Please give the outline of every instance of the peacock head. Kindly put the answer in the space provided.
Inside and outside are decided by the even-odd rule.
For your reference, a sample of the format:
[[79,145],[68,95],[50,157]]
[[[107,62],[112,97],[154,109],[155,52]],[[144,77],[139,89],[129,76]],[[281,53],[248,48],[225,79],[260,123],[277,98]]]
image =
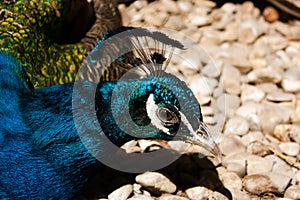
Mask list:
[[133,79],[125,81],[120,81],[115,88],[111,100],[111,113],[116,124],[126,135],[130,135],[134,139],[154,139],[160,141],[169,141],[173,140],[186,142],[201,146],[208,151],[216,156],[220,155],[219,149],[212,136],[209,130],[203,121],[200,105],[192,92],[185,83],[174,76],[165,72],[161,72],[160,76],[151,76],[141,79]]
[[[122,77],[115,81],[101,82],[97,85],[95,98],[88,103],[88,106],[95,102],[95,106],[97,119],[101,128],[99,140],[103,149],[114,149],[133,139],[153,139],[161,142],[161,144],[166,144],[166,141],[182,141],[194,144],[202,147],[219,158],[220,152],[216,143],[215,143],[211,133],[203,121],[200,105],[193,93],[188,87],[186,83],[175,76],[165,72],[170,61],[175,48],[184,49],[183,45],[179,42],[170,38],[161,32],[151,32],[146,29],[129,29],[121,33],[108,38],[104,41],[99,42],[88,58],[87,65],[83,65],[79,72],[78,85],[75,81],[75,86],[81,86],[80,81],[91,78],[91,81],[97,83],[101,76],[89,73],[91,69],[100,71],[112,62],[116,61],[117,66],[122,67],[126,72]],[[119,169],[121,158],[118,157],[114,159],[110,156],[106,159],[97,150],[89,149],[102,162]],[[99,132],[95,131],[92,137],[98,137]],[[147,162],[146,168],[150,166],[151,161]],[[81,118],[80,112],[76,112],[78,117]],[[126,163],[129,158],[122,159]],[[89,140],[85,144],[90,145]],[[83,101],[78,99],[79,104]],[[117,164],[111,162],[113,159]],[[131,60],[125,63],[121,62]],[[130,56],[131,52],[134,56]],[[116,145],[109,145],[113,143]]]

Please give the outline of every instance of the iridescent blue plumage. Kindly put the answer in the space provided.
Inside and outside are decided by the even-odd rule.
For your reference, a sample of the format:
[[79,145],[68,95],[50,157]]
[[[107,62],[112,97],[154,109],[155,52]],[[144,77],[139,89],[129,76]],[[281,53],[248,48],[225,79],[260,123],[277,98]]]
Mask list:
[[[151,68],[149,74],[142,78],[138,76],[123,80],[97,83],[85,80],[79,80],[75,83],[71,83],[43,88],[32,89],[24,71],[19,63],[5,53],[0,53],[0,93],[2,98],[0,102],[0,198],[27,199],[69,199],[80,193],[89,179],[101,170],[102,164],[95,158],[99,156],[112,156],[106,147],[106,141],[95,137],[89,133],[95,132],[102,137],[106,137],[119,147],[129,140],[143,138],[166,140],[171,140],[175,138],[176,134],[180,131],[178,139],[191,142],[196,142],[211,151],[217,154],[217,149],[207,130],[203,126],[201,111],[198,103],[191,90],[179,79],[162,71],[155,71]],[[149,62],[154,63],[156,59],[162,61],[163,55],[151,54],[149,59],[140,59],[141,63]],[[80,90],[75,86],[80,83]],[[125,117],[128,110],[130,117]],[[120,126],[118,119],[121,119],[122,126]],[[95,110],[89,112],[94,105]],[[100,123],[101,129],[96,125]],[[128,133],[125,128],[130,129]]]

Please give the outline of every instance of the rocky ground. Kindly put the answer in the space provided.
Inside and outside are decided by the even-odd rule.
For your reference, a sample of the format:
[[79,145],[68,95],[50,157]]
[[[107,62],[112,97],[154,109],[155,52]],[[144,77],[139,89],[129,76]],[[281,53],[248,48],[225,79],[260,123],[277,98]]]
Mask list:
[[[125,25],[140,27],[152,27],[172,29],[186,36],[196,44],[200,45],[209,55],[210,59],[188,50],[183,56],[188,62],[176,58],[171,64],[168,70],[187,82],[197,97],[202,106],[205,122],[216,132],[215,136],[222,154],[222,158],[220,164],[213,159],[201,158],[196,154],[192,155],[185,155],[169,166],[157,171],[131,175],[109,169],[107,174],[115,174],[109,184],[99,183],[107,186],[103,194],[111,193],[104,198],[120,200],[125,199],[193,200],[207,199],[300,199],[300,46],[300,21],[294,20],[283,22],[278,20],[278,13],[273,11],[264,14],[250,2],[239,4],[227,3],[218,8],[214,1],[186,0],[162,0],[151,2],[140,0],[127,7],[120,5]],[[145,140],[137,143],[129,144],[145,150]],[[183,148],[179,145],[172,144],[177,148]]]

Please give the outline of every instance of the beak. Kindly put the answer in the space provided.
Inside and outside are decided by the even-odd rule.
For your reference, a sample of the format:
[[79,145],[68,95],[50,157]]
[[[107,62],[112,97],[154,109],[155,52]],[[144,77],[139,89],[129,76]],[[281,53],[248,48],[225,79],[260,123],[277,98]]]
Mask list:
[[215,142],[211,135],[211,134],[207,126],[202,122],[200,122],[199,128],[195,131],[189,133],[189,135],[184,135],[185,141],[195,145],[197,145],[203,148],[212,154],[218,159],[220,160],[221,158],[221,153],[218,146]]

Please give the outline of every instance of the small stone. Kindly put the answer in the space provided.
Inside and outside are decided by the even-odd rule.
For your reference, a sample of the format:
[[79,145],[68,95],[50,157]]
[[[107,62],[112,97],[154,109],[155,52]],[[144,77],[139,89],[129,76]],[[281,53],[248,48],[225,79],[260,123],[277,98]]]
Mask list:
[[161,0],[161,4],[166,5],[168,6],[159,7],[161,8],[158,8],[162,11],[168,12],[170,15],[170,13],[173,14],[178,14],[180,10],[179,9],[177,3],[171,0]]
[[245,146],[247,146],[256,141],[263,141],[264,137],[264,135],[259,131],[252,131],[242,137],[241,140]]
[[235,117],[230,118],[227,122],[225,126],[224,134],[227,135],[233,134],[236,135],[244,135],[248,132],[249,128],[249,125],[246,119],[242,118],[244,117],[235,116]]
[[295,176],[295,174],[292,169],[290,165],[289,165],[284,161],[277,156],[270,154],[272,155],[267,155],[265,158],[267,162],[272,163],[273,167],[272,168],[272,172],[275,173],[282,174],[291,178],[294,178]]
[[222,153],[226,155],[229,155],[233,153],[241,152],[245,152],[246,150],[246,148],[240,140],[236,137],[229,136],[227,137],[223,137],[221,143],[220,142],[219,147]]
[[233,199],[240,200],[250,200],[250,196],[244,191],[243,191],[236,189],[232,189],[229,191],[231,191],[233,198]]
[[168,193],[172,193],[176,191],[176,185],[163,175],[159,173],[155,172],[146,172],[142,174],[136,176],[136,182],[148,189],[154,192],[158,192],[160,193],[164,192]]
[[285,190],[289,184],[291,180],[291,178],[290,177],[280,173],[276,173],[272,172],[273,173],[267,173],[268,177],[269,176],[272,183],[273,188],[275,188],[275,192],[282,193],[284,193]]
[[255,142],[250,143],[247,147],[247,152],[252,153],[250,154],[256,155],[262,157],[266,156],[266,155],[270,154],[270,151],[267,146],[263,144],[260,142],[255,141]]
[[283,74],[283,73],[282,69],[278,68],[275,68],[271,66],[267,66],[269,67],[255,69],[249,73],[248,73],[247,77],[249,81],[250,82],[259,83],[270,82],[274,83],[278,83],[282,80]]
[[185,26],[184,22],[183,22],[179,16],[170,16],[168,20],[164,26],[167,28],[168,28],[179,31],[183,29]]
[[264,98],[265,94],[262,90],[254,86],[250,85],[243,84],[241,88],[242,90],[241,96],[242,102],[249,101],[259,102]]
[[270,93],[266,96],[267,100],[277,102],[290,102],[295,101],[295,95],[292,94],[279,91],[274,91]]
[[213,78],[219,77],[221,72],[220,72],[221,70],[220,69],[222,68],[223,62],[219,61],[211,61],[205,65],[201,71],[203,74],[204,75],[208,77]]
[[281,84],[282,84],[283,89],[288,92],[299,92],[300,90],[300,70],[296,69],[298,68],[290,67],[292,68],[288,68],[284,74],[284,77]]
[[276,92],[274,91],[278,90],[278,86],[277,88],[276,84],[268,82],[264,83],[262,83],[257,85],[255,85],[264,91],[264,92],[269,93]]
[[274,22],[278,20],[279,18],[279,14],[277,10],[274,8],[269,6],[267,7],[263,10],[263,15],[266,21],[269,22]]
[[166,22],[168,18],[168,14],[165,12],[159,12],[154,15],[152,14],[145,14],[145,21],[149,23],[154,26],[160,27],[164,25]]
[[145,150],[150,148],[152,146],[160,146],[162,145],[158,142],[153,140],[148,140],[140,139],[142,140],[138,140],[138,144],[140,147],[142,151],[146,151]]
[[241,107],[237,109],[236,114],[241,116],[248,120],[250,130],[253,131],[261,131],[261,122],[259,116],[263,107],[261,104],[256,103],[252,101],[247,101],[246,103],[245,101]]
[[150,196],[139,194],[137,195],[136,195],[130,198],[127,199],[129,200],[153,200],[155,199]]
[[240,79],[241,75],[240,71],[236,68],[228,64],[224,66],[222,74],[222,78],[221,79],[224,85],[225,90],[227,93],[234,94],[238,95],[240,93],[241,87],[240,89],[240,84],[241,80]]
[[299,154],[300,150],[300,145],[298,143],[292,142],[283,142],[279,144],[279,147],[281,151],[287,155],[292,156],[297,156]]
[[[300,124],[300,105],[298,106],[297,107],[294,111],[291,116],[292,122],[296,124]],[[299,141],[298,143],[300,143]]]
[[289,134],[291,127],[291,125],[285,124],[279,124],[281,125],[276,125],[275,129],[274,130],[274,136],[282,142],[290,142]]
[[123,145],[122,145],[121,149],[122,147],[126,152],[127,153],[141,152],[141,150],[137,145],[138,142],[134,140],[132,140],[128,142]]
[[224,186],[225,187],[229,189],[229,190],[234,189],[236,189],[241,190],[242,188],[242,181],[240,177],[236,174],[232,172],[227,172],[222,174],[221,173],[220,178]]
[[228,198],[223,194],[217,191],[215,191],[209,196],[209,200],[228,200]]
[[284,193],[285,189],[288,185],[289,184],[291,179],[288,177],[281,174],[271,173],[265,173],[263,174],[255,174],[246,176],[243,180],[243,185],[248,192],[259,195],[260,194],[267,192]]
[[226,155],[222,161],[222,165],[226,167],[227,167],[232,164],[232,165],[236,164],[240,165],[242,170],[243,171],[240,171],[245,173],[246,169],[246,160],[249,156],[253,156],[250,154],[245,152],[243,153],[235,153],[229,154],[227,157]]
[[294,124],[290,125],[290,127],[288,127],[289,132],[288,132],[291,139],[299,144],[300,144],[300,125],[299,125]]
[[240,104],[240,98],[236,95],[228,94],[224,94],[226,95],[220,95],[217,99],[216,103],[218,108],[221,112],[226,114],[226,116],[230,117],[234,116],[237,109],[239,108]]
[[[203,153],[203,151],[202,147],[195,145],[190,144],[182,141],[169,141],[168,144],[170,147],[170,149],[177,151],[175,152],[184,153]],[[205,153],[207,153],[206,151]]]
[[133,186],[129,184],[127,185],[125,185],[117,189],[110,194],[108,195],[108,199],[111,200],[124,200],[128,199],[128,197],[132,194],[133,190]]
[[212,196],[213,191],[210,190],[204,187],[198,186],[196,187],[190,188],[185,191],[187,195],[190,200],[199,200],[199,197],[201,197],[201,199],[208,199],[211,194]]
[[277,35],[273,34],[275,35],[267,35],[263,37],[263,39],[271,48],[274,52],[278,50],[281,50],[287,47],[288,46],[288,42],[287,39],[279,34]]
[[254,175],[249,175],[244,178],[243,181],[243,185],[245,189],[249,192],[253,194],[257,194],[258,195],[267,192],[272,188],[272,184],[270,179],[268,176],[259,174],[252,174]]
[[189,76],[199,73],[199,71],[203,68],[202,64],[202,60],[201,59],[198,55],[197,52],[192,51],[188,50],[186,51],[183,52],[184,61],[183,59],[179,65],[179,69],[184,75],[188,77]]
[[157,199],[159,200],[189,200],[185,197],[179,196],[177,195],[164,194]]
[[260,35],[264,33],[264,31],[265,27],[260,23],[256,21],[258,20],[249,20],[245,21],[244,20],[241,24],[240,22],[240,27],[238,30],[238,39],[239,41],[244,43],[249,44],[253,43]]
[[289,187],[288,188],[285,192],[284,195],[285,198],[296,199],[300,199],[300,185],[293,185]]
[[228,163],[226,168],[228,172],[232,172],[236,174],[240,177],[244,177],[244,176],[246,173],[245,165],[240,165],[242,164],[231,162],[233,163]]
[[242,73],[248,73],[252,68],[252,66],[249,60],[245,58],[241,57],[238,57],[238,54],[237,57],[232,58],[227,60],[225,58],[225,61],[231,64],[237,68]]
[[254,155],[250,156],[249,155],[246,159],[247,165],[247,173],[248,175],[260,173],[271,172],[273,164],[274,163],[268,162],[267,161],[267,160],[261,157]]
[[293,107],[291,106],[283,106],[275,104],[273,105],[265,105],[264,107],[259,114],[259,117],[262,128],[264,133],[268,133],[272,134],[276,126],[277,125],[283,123],[288,123],[290,119],[290,117],[293,111]]
[[211,23],[212,21],[212,19],[208,16],[202,16],[204,15],[197,13],[193,12],[189,14],[187,18],[186,24],[189,24],[193,26],[197,26],[198,27],[207,25]]
[[187,1],[178,1],[178,3],[177,3],[180,10],[180,11],[188,13],[193,9],[193,6],[191,2]]

